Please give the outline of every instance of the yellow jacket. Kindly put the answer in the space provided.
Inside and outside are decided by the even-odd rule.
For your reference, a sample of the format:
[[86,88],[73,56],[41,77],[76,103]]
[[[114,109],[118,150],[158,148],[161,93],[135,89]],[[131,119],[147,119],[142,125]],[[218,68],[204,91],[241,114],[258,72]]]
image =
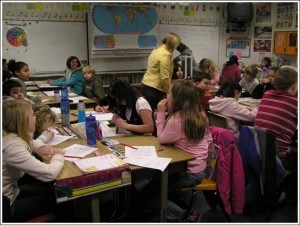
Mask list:
[[146,85],[154,88],[166,93],[168,93],[169,88],[171,84],[172,75],[173,71],[173,59],[172,61],[173,55],[166,48],[166,47],[163,43],[162,45],[152,51],[148,59],[147,71],[144,75],[142,82],[142,83]]

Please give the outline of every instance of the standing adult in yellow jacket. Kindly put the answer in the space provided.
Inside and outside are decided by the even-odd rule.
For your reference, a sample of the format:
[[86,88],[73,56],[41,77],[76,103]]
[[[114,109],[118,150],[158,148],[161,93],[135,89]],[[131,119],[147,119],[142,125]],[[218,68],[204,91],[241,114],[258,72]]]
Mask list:
[[173,72],[173,53],[181,41],[180,37],[174,33],[169,33],[162,39],[162,43],[156,48],[152,51],[148,59],[147,71],[144,75],[142,82],[142,86],[141,91],[142,94],[146,99],[149,103],[151,107],[153,112],[154,112],[157,107],[158,102],[164,98],[165,98],[170,86]]

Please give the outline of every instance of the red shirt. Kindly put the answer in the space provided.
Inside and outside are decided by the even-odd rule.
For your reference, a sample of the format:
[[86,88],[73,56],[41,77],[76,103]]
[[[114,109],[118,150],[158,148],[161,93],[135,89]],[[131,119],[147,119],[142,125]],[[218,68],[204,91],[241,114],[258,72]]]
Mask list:
[[261,127],[265,128],[274,132],[276,137],[276,141],[279,148],[279,157],[285,157],[291,143],[297,127],[297,123],[298,101],[297,96],[293,96],[287,92],[283,90],[268,90],[264,95],[259,106],[257,115],[253,126]]

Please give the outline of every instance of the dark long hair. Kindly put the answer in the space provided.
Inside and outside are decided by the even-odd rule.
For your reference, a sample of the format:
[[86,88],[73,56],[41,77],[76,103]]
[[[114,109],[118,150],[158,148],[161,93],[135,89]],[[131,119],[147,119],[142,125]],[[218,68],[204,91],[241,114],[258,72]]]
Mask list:
[[116,78],[111,84],[108,91],[108,97],[109,109],[113,112],[117,113],[119,112],[121,107],[122,107],[122,101],[126,101],[126,108],[134,108],[137,100],[140,96],[136,90],[131,86],[129,82],[121,78]]
[[217,91],[216,96],[221,97],[230,97],[234,98],[235,94],[235,91],[241,92],[242,90],[242,88],[239,83],[236,82],[231,79],[226,79],[222,84],[219,90]]

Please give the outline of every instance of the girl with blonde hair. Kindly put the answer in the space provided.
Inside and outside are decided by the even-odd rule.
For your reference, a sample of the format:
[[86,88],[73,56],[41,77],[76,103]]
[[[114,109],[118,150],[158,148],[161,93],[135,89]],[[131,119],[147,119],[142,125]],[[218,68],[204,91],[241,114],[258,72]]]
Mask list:
[[[45,145],[40,139],[32,140],[32,134],[35,130],[36,120],[31,104],[22,100],[12,100],[3,102],[3,108],[2,112],[3,118],[3,130],[2,139],[3,143],[2,154],[2,190],[3,198],[7,198],[10,203],[13,222],[22,222],[34,217],[53,211],[56,205],[54,194],[49,183],[44,183],[54,180],[60,172],[64,164],[64,150]],[[23,177],[25,173],[32,176],[42,182],[28,183],[22,185],[18,185],[19,179]],[[33,152],[41,156],[47,156],[51,155],[51,159],[49,160],[49,164],[42,162],[33,156]]]
[[199,68],[201,72],[203,72],[208,73],[211,77],[211,86],[218,86],[220,78],[220,76],[218,72],[218,68],[217,67],[213,61],[207,58],[203,58],[199,63]]

